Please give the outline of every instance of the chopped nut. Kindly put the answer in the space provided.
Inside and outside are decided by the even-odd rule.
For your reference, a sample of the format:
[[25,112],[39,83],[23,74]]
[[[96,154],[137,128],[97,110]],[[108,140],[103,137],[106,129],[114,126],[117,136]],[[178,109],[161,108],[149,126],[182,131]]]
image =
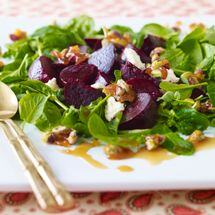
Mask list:
[[162,59],[164,60],[160,60],[152,62],[152,65],[151,66],[153,70],[158,69],[160,67],[164,67],[168,69],[170,68],[170,65],[168,60],[166,59]]
[[146,147],[147,150],[151,150],[155,149],[165,141],[165,137],[163,135],[157,134],[153,134],[155,135],[149,135],[145,137],[146,143],[145,141]]
[[152,73],[152,69],[149,67],[145,69],[145,73],[149,75],[153,74]]
[[201,81],[204,80],[205,76],[205,74],[203,70],[199,69],[195,71],[194,73],[195,77],[199,80],[197,81]]
[[199,112],[206,113],[213,113],[211,112],[215,111],[215,106],[214,108],[210,100],[208,100],[204,102],[196,101],[193,107],[199,111]]
[[104,26],[103,30],[104,34],[104,41],[103,39],[102,44],[103,46],[107,44],[108,43],[112,43],[116,45],[119,45],[124,47],[131,43],[131,38],[129,34],[128,33],[124,33],[122,36],[119,32],[115,31],[110,31],[106,28]]
[[26,32],[19,29],[16,29],[14,33],[12,34],[10,34],[10,39],[13,41],[15,41],[23,39],[27,37],[27,33]]
[[199,82],[195,75],[191,75],[188,79],[188,83],[191,85],[198,84]]
[[4,65],[3,61],[0,61],[0,68],[4,67]]
[[56,50],[53,50],[51,53],[52,56],[56,57],[59,62],[65,64],[65,65],[69,64],[69,63],[74,61],[74,62],[76,65],[87,60],[89,56],[87,53],[81,53],[79,46],[75,45],[76,46],[70,46],[69,48],[65,49],[64,49],[60,52]]
[[117,84],[115,83],[111,84],[107,86],[103,89],[103,93],[107,95],[108,96],[112,96],[118,101],[122,103],[126,101],[133,102],[136,97],[135,93],[131,86],[129,85],[121,79],[122,80],[118,80]]
[[150,56],[151,57],[156,54],[159,56],[160,56],[160,54],[164,52],[165,49],[161,47],[157,47],[151,51]]
[[205,137],[202,131],[198,130],[195,130],[188,138],[187,140],[192,143],[194,144],[200,142],[205,139]]
[[132,152],[129,149],[114,145],[110,144],[109,144],[107,145],[103,148],[103,149],[105,153],[109,159],[122,159],[124,158]]
[[48,136],[47,141],[47,143],[52,144],[63,146],[69,146],[73,144],[77,141],[78,135],[77,137],[76,131],[72,130],[72,129],[60,126],[60,127],[55,128]]
[[202,23],[191,23],[189,26],[190,29],[193,30],[198,27],[199,27],[203,29],[205,29],[205,25]]

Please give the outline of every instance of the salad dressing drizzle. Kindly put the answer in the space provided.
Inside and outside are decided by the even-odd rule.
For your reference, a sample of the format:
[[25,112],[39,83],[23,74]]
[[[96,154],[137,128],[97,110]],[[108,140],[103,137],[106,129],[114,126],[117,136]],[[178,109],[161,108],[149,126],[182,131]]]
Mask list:
[[83,159],[87,162],[93,166],[97,168],[103,169],[107,169],[107,167],[103,164],[100,162],[96,160],[89,154],[88,153],[89,150],[95,147],[100,145],[99,142],[94,140],[92,143],[83,143],[77,146],[73,149],[68,149],[64,151],[62,151],[66,154],[67,154],[82,158]]
[[132,172],[134,169],[131,167],[126,165],[122,165],[122,166],[117,167],[118,170],[122,172]]
[[[164,161],[172,159],[178,156],[172,153],[171,153],[164,149],[161,148],[153,151],[148,151],[144,149],[142,149],[136,153],[132,153],[130,152],[123,155],[120,155],[120,159],[124,159],[133,158],[142,159],[147,161],[152,165],[157,165],[163,162]],[[68,149],[64,151],[62,151],[66,154],[67,154],[82,158],[83,159],[94,167],[102,169],[107,169],[107,166],[96,160],[89,154],[88,153],[89,150],[100,145],[98,141],[94,141],[91,143],[84,143],[77,146],[73,149]],[[215,148],[215,136],[214,138],[210,137],[206,137],[205,140],[195,144],[196,152],[210,149]],[[118,170],[122,172],[132,172],[134,169],[131,167],[126,165],[122,165],[117,167]],[[113,159],[117,161],[117,158]]]

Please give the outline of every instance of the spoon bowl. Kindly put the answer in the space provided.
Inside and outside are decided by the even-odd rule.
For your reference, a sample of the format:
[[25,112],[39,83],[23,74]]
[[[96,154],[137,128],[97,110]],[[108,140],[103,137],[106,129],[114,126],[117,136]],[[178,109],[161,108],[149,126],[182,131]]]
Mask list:
[[2,82],[0,82],[0,115],[0,119],[8,119],[14,116],[16,113],[18,109],[18,101],[14,92],[10,89],[11,88]]

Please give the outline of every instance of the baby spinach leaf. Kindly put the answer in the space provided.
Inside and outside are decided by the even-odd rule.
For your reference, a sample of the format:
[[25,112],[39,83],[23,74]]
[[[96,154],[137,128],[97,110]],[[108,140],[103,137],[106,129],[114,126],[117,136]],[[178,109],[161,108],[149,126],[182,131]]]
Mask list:
[[205,29],[200,27],[198,27],[196,28],[184,37],[180,44],[178,45],[181,46],[188,43],[187,42],[187,41],[196,40],[198,41],[201,40],[205,37]]
[[215,81],[210,81],[207,87],[207,89],[208,95],[211,101],[213,106],[215,106]]
[[94,20],[90,17],[86,15],[83,15],[76,17],[70,20],[68,24],[67,24],[65,28],[78,34],[81,38],[88,37],[92,36],[93,32],[94,32],[95,26]]
[[213,26],[210,28],[206,29],[206,31],[205,40],[209,42],[210,44],[215,45],[215,27]]
[[131,28],[127,26],[118,25],[114,25],[110,27],[110,29],[116,31],[120,33],[120,34],[129,33],[132,35],[134,32]]
[[20,119],[29,123],[33,123],[33,124],[40,118],[43,113],[48,97],[42,94],[36,93],[29,93],[22,97],[19,103],[19,109]]
[[212,45],[207,43],[203,43],[202,45],[201,43],[202,50],[203,48],[203,53],[205,57],[214,57],[215,55],[215,45]]
[[203,69],[201,70],[205,71],[209,70],[213,63],[214,59],[214,57],[210,56],[212,57],[207,57],[202,60],[197,66],[197,69]]
[[61,112],[59,108],[54,104],[48,101],[47,101],[45,105],[41,116],[36,120],[35,124],[41,131],[45,131],[50,130],[55,127],[59,125],[60,124]]
[[193,145],[189,142],[185,140],[176,133],[171,132],[166,134],[165,133],[166,138],[165,142],[162,145],[162,147],[167,149],[169,151],[179,155],[192,155],[195,151],[195,149]]
[[172,29],[161,25],[156,23],[150,23],[152,24],[148,24],[144,25],[140,31],[141,32],[145,34],[145,35],[150,34],[160,37],[167,40],[168,39],[173,36],[177,35],[179,34]]
[[176,110],[175,126],[177,127],[178,131],[182,133],[183,134],[188,135],[192,133],[193,131],[198,130],[205,130],[209,126],[209,122],[207,118],[204,114],[200,113],[194,109],[190,109],[184,108],[177,111]]
[[215,80],[215,63],[214,61],[209,71],[208,70],[208,74],[209,80]]

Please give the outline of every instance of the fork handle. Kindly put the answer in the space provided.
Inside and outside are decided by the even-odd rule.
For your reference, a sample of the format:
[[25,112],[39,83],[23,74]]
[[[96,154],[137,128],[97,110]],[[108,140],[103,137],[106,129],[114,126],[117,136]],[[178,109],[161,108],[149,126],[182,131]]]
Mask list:
[[18,126],[10,119],[8,119],[4,122],[11,128],[9,129],[13,130],[17,139],[20,143],[24,151],[31,161],[49,188],[56,201],[62,209],[62,210],[66,210],[70,209],[74,207],[74,200],[69,192],[65,189],[63,185],[58,181],[57,180],[48,164],[46,162],[41,156],[32,144],[28,137],[26,135],[19,126]]
[[16,139],[16,138],[13,137],[13,134],[11,134],[11,131],[4,122],[0,122],[0,126],[1,126],[4,132],[4,133],[8,139],[11,147],[16,155],[19,161],[22,166],[31,186],[32,189],[34,193],[38,203],[43,210],[49,212],[53,212],[57,210],[57,204],[55,200],[40,176],[37,171],[33,165],[25,154],[23,150],[20,146]]

